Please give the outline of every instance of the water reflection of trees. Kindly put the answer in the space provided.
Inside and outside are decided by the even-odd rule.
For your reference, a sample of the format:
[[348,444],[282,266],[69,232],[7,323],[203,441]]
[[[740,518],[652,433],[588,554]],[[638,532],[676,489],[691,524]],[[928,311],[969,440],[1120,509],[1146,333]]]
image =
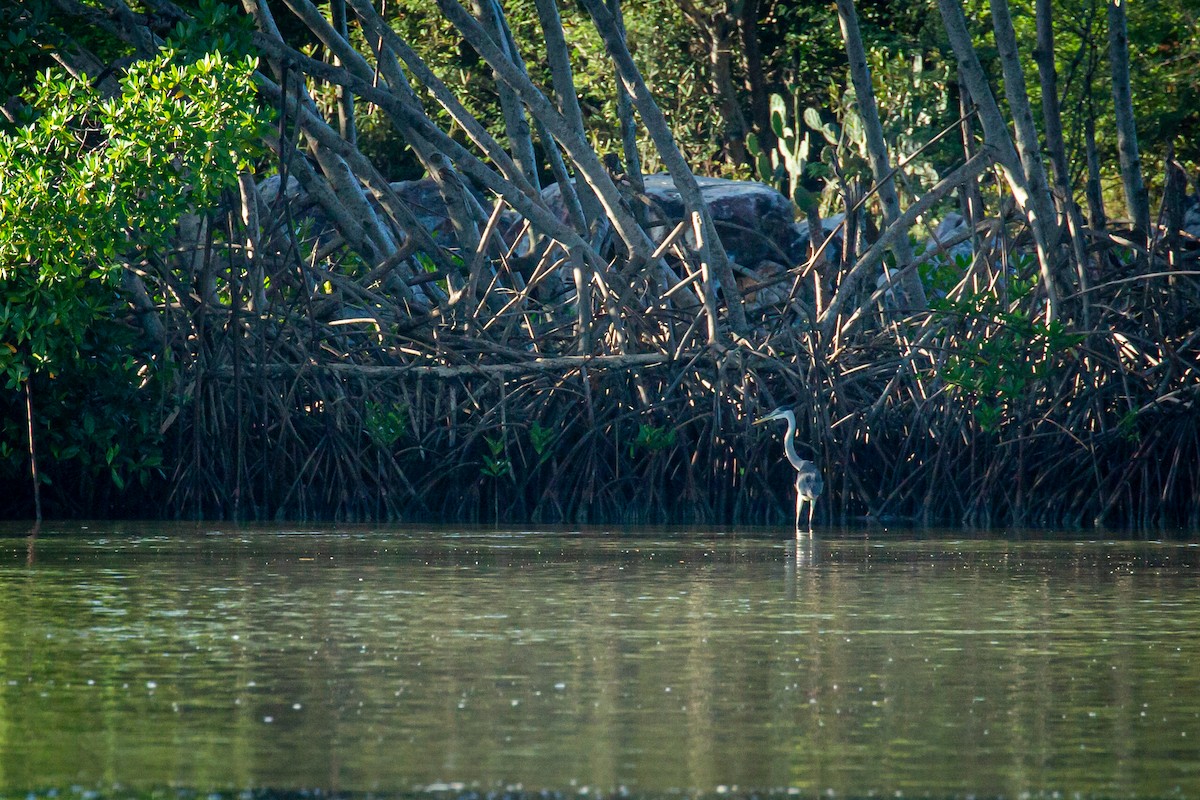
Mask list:
[[137,775],[163,782],[398,787],[436,780],[641,789],[793,786],[805,791],[932,790],[1013,794],[1020,787],[1130,794],[1165,792],[1181,772],[1162,760],[1167,736],[1173,757],[1196,756],[1200,595],[1195,590],[1196,553],[1170,546],[972,543],[952,546],[863,540],[824,542],[807,544],[761,542],[480,544],[391,546],[349,541],[293,542],[286,547],[201,545],[125,556],[42,548],[34,569],[19,567],[23,551],[0,563],[0,667],[15,684],[0,685],[0,786]]

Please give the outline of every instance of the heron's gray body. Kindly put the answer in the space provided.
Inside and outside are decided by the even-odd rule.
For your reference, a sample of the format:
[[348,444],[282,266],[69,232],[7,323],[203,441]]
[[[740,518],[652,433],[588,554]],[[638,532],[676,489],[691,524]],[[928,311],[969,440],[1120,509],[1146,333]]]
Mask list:
[[795,486],[796,494],[795,523],[797,536],[800,532],[801,511],[805,502],[809,504],[808,514],[809,530],[811,534],[816,499],[823,493],[824,482],[820,472],[812,461],[801,458],[795,450],[794,439],[797,428],[795,417],[791,409],[781,407],[754,423],[759,424],[773,420],[781,419],[787,421],[787,429],[784,440],[785,456],[796,472]]
[[798,494],[810,503],[816,499],[822,494],[824,486],[823,479],[813,462],[805,460],[797,475],[795,484]]

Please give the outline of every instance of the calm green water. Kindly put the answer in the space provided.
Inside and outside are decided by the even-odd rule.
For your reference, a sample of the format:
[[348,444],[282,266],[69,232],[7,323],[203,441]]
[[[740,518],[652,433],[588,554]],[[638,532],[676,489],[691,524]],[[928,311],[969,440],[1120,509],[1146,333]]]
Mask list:
[[43,787],[190,787],[201,791],[267,787],[393,792],[441,786],[635,794],[784,792],[816,794],[1200,796],[1200,549],[1192,544],[928,539],[880,531],[824,533],[810,547],[763,535],[647,535],[420,531],[365,528],[332,532],[158,527],[79,528],[45,529],[34,544],[12,535],[0,540],[0,796]]

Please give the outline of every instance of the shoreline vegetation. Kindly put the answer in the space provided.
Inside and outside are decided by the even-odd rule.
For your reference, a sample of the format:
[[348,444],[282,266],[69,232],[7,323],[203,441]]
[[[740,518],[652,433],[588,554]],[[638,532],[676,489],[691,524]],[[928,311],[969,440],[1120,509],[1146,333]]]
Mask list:
[[[983,29],[953,0],[936,3],[957,78],[942,74],[943,126],[904,151],[886,131],[898,113],[872,78],[853,2],[837,1],[852,98],[827,114],[776,94],[756,135],[725,143],[727,174],[769,182],[796,204],[795,249],[751,264],[731,248],[731,223],[716,219],[656,97],[630,46],[618,5],[580,0],[611,73],[618,135],[603,154],[577,91],[571,36],[552,0],[536,0],[542,61],[528,64],[499,3],[436,0],[496,105],[496,119],[480,118],[461,88],[441,78],[369,0],[180,6],[164,1],[47,4],[47,17],[23,17],[31,42],[50,41],[57,60],[91,76],[78,113],[50,126],[52,89],[6,111],[2,349],[4,516],[102,516],[266,520],[785,524],[792,476],[775,433],[750,424],[779,404],[795,407],[800,452],[820,465],[828,489],[816,509],[819,524],[867,516],[966,525],[1200,527],[1200,241],[1185,231],[1189,175],[1168,141],[1161,175],[1145,175],[1130,108],[1124,3],[1108,8],[1109,113],[1117,118],[1120,170],[1112,191],[1133,212],[1125,223],[1106,213],[1094,148],[1064,144],[1099,113],[1058,107],[1053,58],[1038,60],[1042,107],[1034,113],[1006,0],[993,0]],[[96,166],[122,164],[121,108],[138,108],[135,64],[151,64],[146,92],[166,104],[146,117],[176,126],[130,162],[134,176],[72,173],[73,157],[95,156]],[[421,206],[407,201],[368,148],[367,124],[390,126],[437,202]],[[40,183],[15,179],[40,135],[58,143],[63,172]],[[669,173],[683,211],[667,216],[647,197],[643,171]],[[1050,3],[1037,2],[1038,43],[1054,53]],[[92,26],[122,45],[101,50],[93,40],[70,37],[71,26]],[[71,189],[60,219],[31,212]],[[82,239],[61,245],[46,232],[82,229]],[[942,237],[938,223],[954,213],[963,223]],[[997,55],[980,63],[979,30]],[[110,224],[103,247],[85,236]]]

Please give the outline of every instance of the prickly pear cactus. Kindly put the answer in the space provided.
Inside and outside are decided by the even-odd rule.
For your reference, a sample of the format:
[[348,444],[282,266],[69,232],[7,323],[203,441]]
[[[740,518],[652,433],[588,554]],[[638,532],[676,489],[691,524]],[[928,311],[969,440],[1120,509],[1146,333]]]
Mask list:
[[[754,161],[756,176],[760,181],[776,187],[790,198],[802,209],[807,209],[814,200],[813,194],[803,187],[803,180],[814,163],[820,163],[819,158],[814,160],[814,140],[810,131],[818,132],[829,144],[836,146],[840,133],[836,126],[822,121],[816,109],[808,108],[801,112],[799,90],[790,88],[790,99],[775,93],[769,98],[770,124],[776,140],[774,148],[767,150],[756,134],[750,133],[747,139],[747,148]],[[805,124],[811,131],[804,130]]]

